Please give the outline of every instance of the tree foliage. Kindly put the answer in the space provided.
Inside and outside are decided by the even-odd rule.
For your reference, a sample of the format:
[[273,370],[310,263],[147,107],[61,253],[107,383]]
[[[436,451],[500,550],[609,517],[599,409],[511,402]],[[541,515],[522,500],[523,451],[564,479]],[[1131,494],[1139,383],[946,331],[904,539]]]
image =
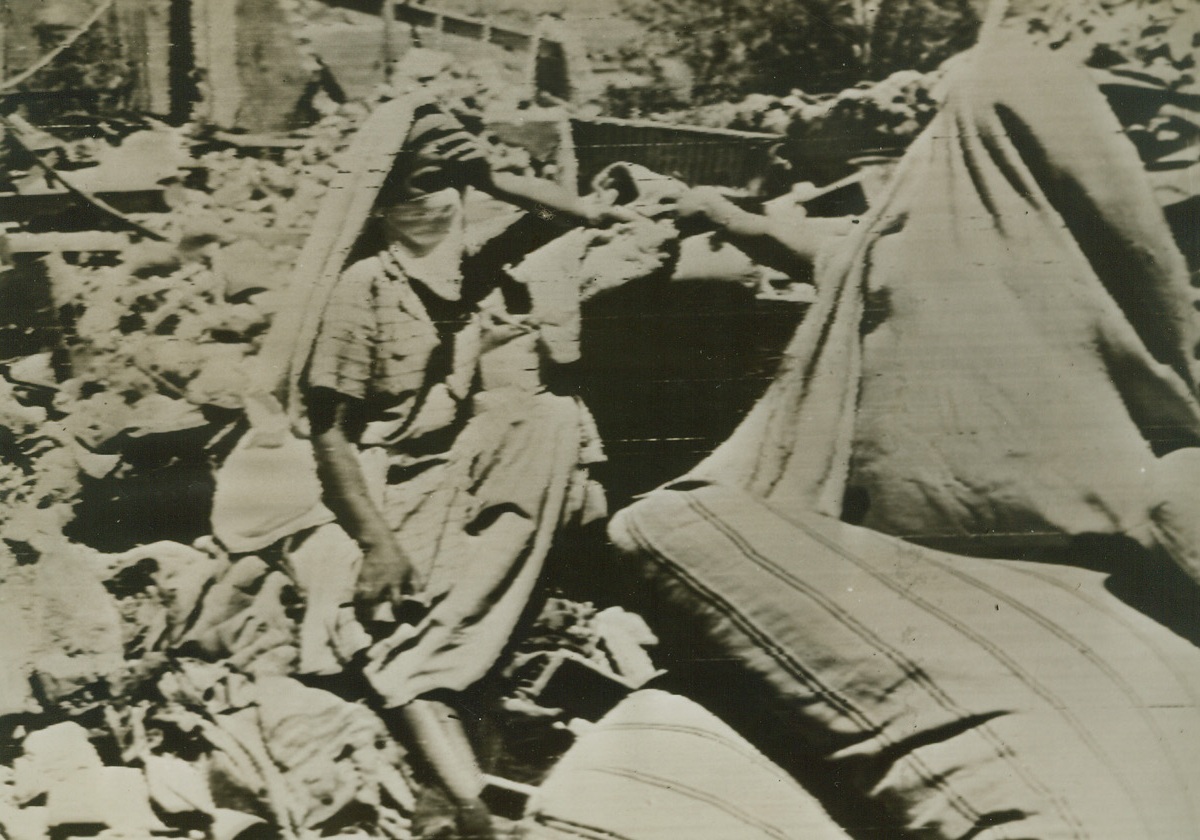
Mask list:
[[929,69],[972,42],[979,22],[968,0],[780,0],[627,0],[629,12],[646,28],[645,53],[683,57],[696,76],[695,97],[698,102],[714,102],[751,92],[783,94],[797,88],[815,92],[839,90],[869,78],[881,78],[899,69]]
[[897,71],[906,70],[931,71],[949,57],[971,46],[976,38],[980,22],[974,4],[968,0],[882,0],[877,15],[870,25],[869,51],[866,57],[866,75],[873,79],[882,79]]
[[799,86],[832,89],[853,82],[858,70],[858,31],[855,18],[856,3],[843,0],[655,0],[631,5],[629,12],[647,27],[647,52],[681,56],[696,75],[695,95],[701,101],[716,101],[749,91],[782,93]]

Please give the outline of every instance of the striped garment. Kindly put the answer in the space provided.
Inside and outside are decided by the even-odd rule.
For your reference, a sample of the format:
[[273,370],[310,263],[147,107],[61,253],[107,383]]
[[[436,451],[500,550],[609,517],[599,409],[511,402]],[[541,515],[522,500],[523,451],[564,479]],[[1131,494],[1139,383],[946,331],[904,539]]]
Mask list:
[[437,191],[449,186],[461,189],[478,182],[479,177],[486,173],[487,159],[484,149],[477,137],[469,132],[457,118],[434,103],[417,107],[401,156],[381,189],[381,198],[410,198]]
[[441,300],[410,281],[394,258],[386,251],[348,267],[333,290],[313,348],[306,379],[308,387],[329,389],[345,396],[370,402],[369,419],[377,419],[382,411],[408,435],[446,428],[461,418],[457,406],[469,396],[476,377],[480,333],[479,312],[474,303]]

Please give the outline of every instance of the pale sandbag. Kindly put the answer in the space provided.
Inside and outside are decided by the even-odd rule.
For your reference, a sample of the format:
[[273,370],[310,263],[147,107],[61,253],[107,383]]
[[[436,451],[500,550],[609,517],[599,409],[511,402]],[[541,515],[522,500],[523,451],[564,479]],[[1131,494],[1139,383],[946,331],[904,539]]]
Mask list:
[[636,840],[846,840],[847,836],[815,799],[718,718],[687,698],[657,690],[643,690],[633,693],[578,739],[530,800],[521,828],[524,840],[563,840],[600,837]]
[[241,439],[217,471],[211,516],[212,533],[231,554],[258,551],[287,536],[333,521],[334,516],[322,503],[322,491],[311,443],[284,431],[277,440],[264,444],[252,432]]

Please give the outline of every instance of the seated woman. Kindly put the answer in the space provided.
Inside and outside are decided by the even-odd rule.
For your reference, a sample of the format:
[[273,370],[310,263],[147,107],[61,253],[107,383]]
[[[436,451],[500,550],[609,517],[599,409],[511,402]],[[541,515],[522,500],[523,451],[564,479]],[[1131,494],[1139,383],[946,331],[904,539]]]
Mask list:
[[1200,406],[1196,396],[1198,327],[1186,265],[1148,185],[1135,149],[1084,70],[1047,49],[1030,47],[1019,34],[1003,30],[967,55],[947,74],[941,113],[907,151],[883,200],[843,238],[820,218],[789,228],[732,207],[710,192],[693,193],[678,204],[683,215],[706,220],[763,262],[815,261],[818,298],[787,350],[775,383],[727,442],[690,474],[740,485],[779,506],[812,509],[887,533],[960,553],[1006,557],[1064,557],[1083,537],[1165,551],[1186,573],[1200,580],[1200,556],[1184,521],[1200,492],[1186,486],[1200,442]]
[[479,798],[483,781],[456,713],[455,697],[490,671],[528,603],[558,529],[602,514],[603,497],[587,477],[587,465],[602,457],[589,415],[578,399],[553,393],[543,385],[542,370],[556,359],[571,360],[577,348],[561,346],[561,335],[509,307],[495,277],[464,277],[463,197],[473,187],[554,220],[576,223],[620,218],[620,210],[597,211],[553,184],[491,170],[475,138],[434,102],[396,100],[381,106],[362,128],[348,157],[352,162],[319,214],[317,230],[298,266],[312,276],[298,280],[297,303],[273,339],[293,345],[286,366],[293,404],[303,406],[327,506],[362,550],[356,600],[374,640],[358,658],[380,704],[406,726],[436,777],[457,804],[462,836],[491,836],[490,819]]
[[1198,580],[1200,409],[1196,400],[1195,325],[1187,273],[1133,148],[1082,68],[998,30],[947,73],[941,112],[907,152],[886,195],[842,242],[825,249],[802,229],[782,230],[730,208],[707,192],[682,198],[680,213],[724,228],[733,243],[815,261],[818,299],[804,318],[767,393],[722,446],[680,480],[649,494],[615,516],[608,531],[645,600],[645,614],[662,641],[671,675],[687,674],[686,690],[729,717],[754,744],[841,805],[852,836],[920,836],[939,840],[1200,838],[1200,651],[1181,631],[1196,626],[1196,600],[1167,628],[1115,592],[1116,549],[1134,546],[1129,574],[1188,589],[1150,554],[1159,550]]

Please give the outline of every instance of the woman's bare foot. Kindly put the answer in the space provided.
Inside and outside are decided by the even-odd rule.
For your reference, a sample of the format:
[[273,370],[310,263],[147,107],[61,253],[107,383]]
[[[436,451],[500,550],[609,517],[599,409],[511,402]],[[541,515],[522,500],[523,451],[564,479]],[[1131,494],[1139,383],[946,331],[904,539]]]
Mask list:
[[475,799],[461,800],[457,802],[456,826],[460,840],[496,840],[496,835],[490,812],[481,799]]

